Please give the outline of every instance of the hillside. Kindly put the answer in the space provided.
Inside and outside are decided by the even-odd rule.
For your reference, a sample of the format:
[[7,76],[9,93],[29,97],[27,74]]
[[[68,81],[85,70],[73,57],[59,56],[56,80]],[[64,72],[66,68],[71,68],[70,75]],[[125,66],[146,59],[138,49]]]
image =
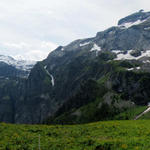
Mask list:
[[23,149],[30,150],[35,149],[39,149],[39,140],[40,142],[40,148],[46,150],[52,150],[56,149],[63,150],[84,150],[82,149],[91,150],[126,150],[124,149],[131,150],[131,149],[142,150],[140,149],[149,150],[150,148],[150,142],[149,144],[150,136],[149,137],[150,129],[150,120],[140,120],[138,121],[109,121],[93,123],[82,125],[71,125],[64,126],[58,125],[54,126],[38,125],[19,125],[3,124],[5,123],[0,124],[1,137],[0,140],[0,149],[6,150]]
[[[41,108],[44,112],[40,111],[41,115],[44,116],[46,110],[50,116],[54,116],[54,114],[60,111],[62,116],[63,113],[76,114],[81,114],[77,109],[84,106],[85,114],[86,114],[86,105],[91,105],[88,103],[98,103],[95,105],[95,109],[87,106],[87,108],[91,108],[91,110],[97,110],[97,105],[101,102],[107,101],[107,104],[111,104],[112,100],[108,100],[107,96],[110,92],[110,97],[118,97],[114,99],[115,102],[118,98],[118,103],[127,104],[125,105],[115,104],[111,106],[110,115],[112,110],[115,111],[114,114],[117,114],[134,105],[146,105],[149,101],[149,53],[148,49],[150,47],[148,35],[149,35],[149,30],[144,29],[149,26],[149,18],[150,14],[145,12],[138,12],[133,14],[127,18],[125,23],[130,23],[130,26],[125,26],[124,23],[118,25],[118,26],[110,28],[104,31],[97,33],[96,37],[84,39],[80,39],[72,42],[66,46],[61,46],[59,47],[51,53],[49,55],[46,59],[39,64],[35,66],[30,75],[29,78],[32,82],[32,86],[37,88],[37,93],[39,93],[40,89],[38,89],[40,82],[36,83],[39,77],[44,81],[40,85],[46,90],[42,92],[42,95],[45,95],[45,99],[49,94],[49,103],[47,101],[45,108]],[[92,79],[99,88],[105,89],[104,93],[98,90],[96,94],[91,92],[93,90],[84,89],[84,85],[89,86],[87,82]],[[45,69],[47,76],[42,76],[36,71]],[[45,81],[45,79],[50,87],[47,89],[44,87],[48,86],[42,85]],[[147,15],[146,16],[139,21],[139,16],[143,16]],[[112,116],[108,116],[108,120],[114,117]],[[66,108],[69,108],[68,112],[66,112]],[[90,92],[92,97],[91,99],[89,94]],[[107,98],[103,101],[103,97]],[[98,110],[98,114],[102,111]],[[106,83],[101,83],[102,80]],[[39,106],[34,109],[39,109]],[[74,108],[74,111],[70,110]],[[104,119],[99,117],[98,119]],[[83,93],[82,90],[82,86],[83,88]],[[47,106],[49,105],[49,109]]]
[[133,108],[135,109],[139,106],[145,106],[149,103],[150,91],[150,35],[149,37],[150,29],[150,12],[139,11],[119,20],[118,25],[97,33],[95,37],[76,40],[65,46],[60,46],[48,55],[46,59],[37,63],[31,70],[30,74],[25,79],[17,76],[9,77],[1,77],[0,96],[0,108],[0,118],[0,122],[18,123],[34,124],[46,122],[47,123],[85,123],[102,120],[107,120],[114,119],[115,116],[120,114]]

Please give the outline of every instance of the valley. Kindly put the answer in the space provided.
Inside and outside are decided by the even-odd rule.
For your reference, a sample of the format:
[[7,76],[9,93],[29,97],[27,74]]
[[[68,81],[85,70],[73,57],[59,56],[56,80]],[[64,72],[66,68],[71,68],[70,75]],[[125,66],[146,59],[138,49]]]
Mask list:
[[52,126],[42,125],[14,125],[2,123],[0,125],[1,136],[0,145],[0,149],[5,150],[19,149],[20,150],[30,150],[34,149],[55,150],[57,149],[62,150],[84,150],[82,149],[91,150],[117,150],[134,149],[139,150],[144,149],[149,150],[150,144],[149,142],[150,138],[149,134],[150,132],[150,120],[131,120],[129,121],[107,121],[80,125],[63,125],[65,126],[59,125]]
[[0,106],[0,150],[150,150],[150,11],[149,11],[150,2],[145,0],[127,1],[118,0],[114,1],[104,0],[88,0],[84,1],[76,0],[57,0],[53,1],[47,0],[6,0],[0,2]]

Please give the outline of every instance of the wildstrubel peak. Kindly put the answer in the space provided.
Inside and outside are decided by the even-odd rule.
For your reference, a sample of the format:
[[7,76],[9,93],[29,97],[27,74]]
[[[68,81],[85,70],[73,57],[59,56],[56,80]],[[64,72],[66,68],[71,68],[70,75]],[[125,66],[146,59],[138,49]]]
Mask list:
[[129,108],[135,107],[138,105],[146,105],[149,100],[150,92],[150,80],[149,76],[150,66],[150,21],[149,19],[150,13],[141,11],[119,20],[118,26],[112,27],[102,32],[98,32],[96,36],[91,38],[76,40],[66,46],[59,46],[57,49],[50,53],[46,59],[36,64],[31,71],[27,79],[23,78],[3,79],[0,80],[1,84],[0,89],[0,121],[18,123],[42,123],[43,121],[53,123],[81,123],[99,120],[110,119]]

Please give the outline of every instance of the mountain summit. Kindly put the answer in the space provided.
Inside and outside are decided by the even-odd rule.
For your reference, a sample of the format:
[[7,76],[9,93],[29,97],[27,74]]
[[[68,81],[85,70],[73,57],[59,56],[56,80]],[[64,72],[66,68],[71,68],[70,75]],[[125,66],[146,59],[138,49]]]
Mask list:
[[140,10],[140,11],[135,13],[131,15],[121,19],[120,21],[119,19],[118,25],[133,24],[140,24],[140,23],[145,21],[149,19],[150,17],[150,12],[144,12],[144,10]]
[[29,73],[35,64],[37,62],[33,61],[19,60],[15,60],[15,59],[9,56],[0,55],[0,77],[15,77],[17,76],[22,77],[20,76],[25,77],[27,77]]

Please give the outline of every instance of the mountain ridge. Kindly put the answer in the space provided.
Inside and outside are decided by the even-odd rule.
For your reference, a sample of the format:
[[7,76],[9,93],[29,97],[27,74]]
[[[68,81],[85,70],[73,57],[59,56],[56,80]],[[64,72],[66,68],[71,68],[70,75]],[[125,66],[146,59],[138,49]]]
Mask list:
[[[150,82],[149,76],[150,68],[150,50],[149,34],[150,20],[148,19],[143,22],[139,22],[128,27],[120,26],[112,27],[104,31],[98,32],[96,36],[92,38],[80,39],[76,40],[65,46],[60,46],[50,53],[44,61],[37,62],[26,79],[19,78],[15,78],[8,80],[0,80],[3,84],[0,88],[0,101],[2,109],[0,112],[0,121],[18,123],[26,123],[30,124],[43,123],[43,121],[54,123],[68,123],[67,120],[71,123],[82,123],[106,119],[113,119],[115,115],[121,113],[130,108],[135,107],[138,105],[145,105],[149,102],[150,90],[149,92]],[[137,12],[135,22],[139,20],[139,16],[147,12]],[[125,19],[126,24],[131,22],[130,16]],[[6,92],[1,92],[5,86]],[[13,85],[13,89],[10,89],[11,85]],[[13,116],[11,118],[7,116]],[[9,107],[9,111],[3,111],[8,110]]]
[[23,70],[31,70],[31,69],[34,65],[36,62],[36,61],[21,60],[17,60],[10,56],[0,55],[0,62],[3,62],[9,65],[13,66],[18,69]]

